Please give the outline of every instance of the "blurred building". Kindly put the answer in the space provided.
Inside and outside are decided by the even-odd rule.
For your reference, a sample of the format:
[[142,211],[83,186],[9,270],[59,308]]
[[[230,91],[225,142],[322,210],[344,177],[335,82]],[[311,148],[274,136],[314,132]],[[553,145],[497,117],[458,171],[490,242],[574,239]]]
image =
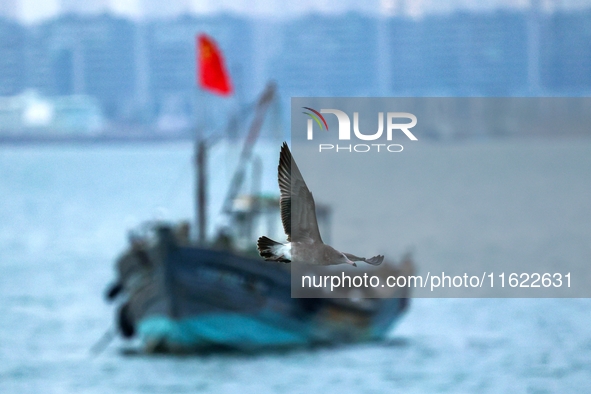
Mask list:
[[[591,88],[591,10],[543,12],[538,8],[475,12],[431,13],[415,19],[409,1],[383,0],[383,14],[379,16],[351,12],[342,14],[306,14],[290,20],[261,20],[224,14],[197,16],[186,13],[190,6],[187,0],[160,2],[144,0],[146,19],[136,22],[100,12],[107,0],[80,2],[64,0],[61,4],[68,13],[37,25],[25,26],[6,18],[0,18],[0,96],[14,96],[29,88],[37,89],[43,97],[83,95],[95,98],[109,122],[155,126],[163,130],[193,128],[202,103],[196,85],[196,34],[205,32],[214,38],[223,52],[239,102],[251,102],[269,79],[277,80],[282,97],[307,95],[322,96],[360,96],[383,95],[406,96],[464,96],[589,95]],[[208,110],[218,109],[217,103]]]
[[278,81],[282,89],[292,95],[342,96],[351,95],[375,95],[378,90],[376,77],[377,61],[377,26],[374,18],[353,13],[341,15],[312,15],[289,22],[282,29],[282,50],[272,61],[269,71]]
[[547,91],[563,95],[580,95],[584,93],[588,95],[591,90],[591,10],[577,13],[556,13],[544,19],[543,24],[544,28],[541,35],[540,74],[541,84]]
[[69,14],[49,21],[32,30],[29,51],[29,68],[30,86],[48,95],[86,94],[97,98],[102,105],[106,115],[111,118],[125,116],[133,101],[136,83],[135,66],[135,26],[128,20],[105,14],[94,16],[81,16]]
[[0,132],[4,135],[18,136],[35,134],[36,135],[60,136],[92,135],[102,130],[104,126],[104,119],[98,103],[90,97],[83,95],[74,95],[51,97],[40,96],[36,91],[28,90],[19,95],[7,97],[0,97]]
[[13,95],[22,91],[26,85],[26,75],[25,73],[27,33],[24,27],[14,21],[6,19],[0,19],[0,96]]
[[466,95],[499,96],[522,94],[527,92],[527,63],[528,45],[526,23],[526,16],[521,13],[496,12],[488,13],[441,15],[430,15],[418,21],[393,17],[390,22],[390,51],[392,55],[391,70],[392,92],[396,94],[421,95],[444,95],[457,96]]
[[169,0],[165,1],[157,0],[140,0],[141,17],[146,20],[165,19],[172,19],[185,14],[189,14],[191,10],[191,0]]

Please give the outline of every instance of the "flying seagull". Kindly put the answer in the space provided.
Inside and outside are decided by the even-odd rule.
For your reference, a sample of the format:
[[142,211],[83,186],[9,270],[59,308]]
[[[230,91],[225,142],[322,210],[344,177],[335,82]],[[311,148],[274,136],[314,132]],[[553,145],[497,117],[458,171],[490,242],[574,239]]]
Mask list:
[[323,243],[319,230],[316,216],[314,199],[305,182],[296,164],[286,143],[284,142],[281,149],[278,171],[278,177],[280,192],[280,203],[282,224],[287,237],[287,243],[280,243],[262,235],[257,242],[258,251],[265,260],[289,263],[293,262],[314,265],[325,265],[348,264],[356,266],[356,261],[361,261],[373,265],[380,265],[384,258],[381,254],[368,259],[351,254],[340,252],[330,246]]

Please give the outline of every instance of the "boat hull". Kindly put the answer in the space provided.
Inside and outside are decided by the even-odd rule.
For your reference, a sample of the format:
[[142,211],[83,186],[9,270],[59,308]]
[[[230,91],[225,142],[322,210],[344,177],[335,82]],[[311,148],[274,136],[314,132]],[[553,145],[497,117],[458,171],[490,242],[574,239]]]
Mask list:
[[253,351],[271,348],[282,348],[362,342],[382,339],[406,308],[408,300],[404,298],[367,299],[356,303],[346,299],[305,299],[291,298],[291,280],[289,266],[233,253],[228,251],[178,244],[169,228],[160,227],[156,244],[148,252],[151,264],[143,285],[132,291],[127,302],[125,319],[132,324],[148,352],[188,352],[219,348]]

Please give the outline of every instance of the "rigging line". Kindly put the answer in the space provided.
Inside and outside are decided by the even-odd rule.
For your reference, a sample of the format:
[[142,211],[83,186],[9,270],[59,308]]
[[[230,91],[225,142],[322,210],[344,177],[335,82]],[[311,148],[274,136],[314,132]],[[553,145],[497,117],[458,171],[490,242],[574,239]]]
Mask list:
[[[179,190],[182,183],[183,179],[189,179],[188,174],[192,168],[193,164],[193,159],[192,156],[189,160],[184,162],[180,167],[179,171],[177,171],[177,176],[174,180],[169,186],[166,190],[167,190],[163,196],[164,196],[161,200],[163,206],[170,205],[173,200],[173,197],[178,197],[179,193],[175,193]],[[173,193],[177,194],[173,196]]]

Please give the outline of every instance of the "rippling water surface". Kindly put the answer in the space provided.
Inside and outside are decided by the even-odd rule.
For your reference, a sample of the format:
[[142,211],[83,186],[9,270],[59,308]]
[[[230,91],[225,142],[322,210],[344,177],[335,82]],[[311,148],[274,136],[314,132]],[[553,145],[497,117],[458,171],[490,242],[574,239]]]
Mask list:
[[[320,350],[254,355],[219,354],[202,357],[182,357],[125,355],[121,350],[128,345],[117,339],[101,354],[93,358],[88,351],[112,323],[112,309],[102,301],[103,290],[113,275],[112,261],[125,246],[126,230],[146,219],[180,220],[192,213],[191,144],[103,146],[0,147],[0,361],[0,393],[175,393],[194,392],[227,393],[302,392],[380,393],[389,392],[412,393],[442,392],[459,393],[544,393],[591,392],[591,302],[587,299],[413,299],[409,312],[393,330],[390,342]],[[502,172],[514,161],[518,166],[521,155],[515,152],[536,152],[542,157],[562,152],[561,162],[573,182],[586,182],[591,190],[591,140],[565,141],[520,141],[480,142],[458,145],[429,145],[424,159],[448,157],[450,162],[473,156],[476,149],[486,159],[472,163],[494,170],[486,156],[503,158]],[[232,163],[213,154],[212,211],[217,211]],[[264,189],[274,190],[275,148],[266,146],[274,152],[263,160],[269,175],[264,180]],[[462,251],[461,239],[448,231],[439,235],[438,245]],[[590,223],[573,218],[570,233],[588,236]],[[415,244],[418,260],[436,255],[429,242]],[[552,215],[537,218],[536,226],[543,228],[553,225]],[[591,251],[578,244],[574,258],[591,258]],[[429,182],[429,161],[424,168],[414,168],[423,177],[420,182]],[[589,206],[581,207],[581,215],[588,215]],[[500,184],[498,188],[512,188],[510,184]],[[564,176],[559,170],[549,176]]]

